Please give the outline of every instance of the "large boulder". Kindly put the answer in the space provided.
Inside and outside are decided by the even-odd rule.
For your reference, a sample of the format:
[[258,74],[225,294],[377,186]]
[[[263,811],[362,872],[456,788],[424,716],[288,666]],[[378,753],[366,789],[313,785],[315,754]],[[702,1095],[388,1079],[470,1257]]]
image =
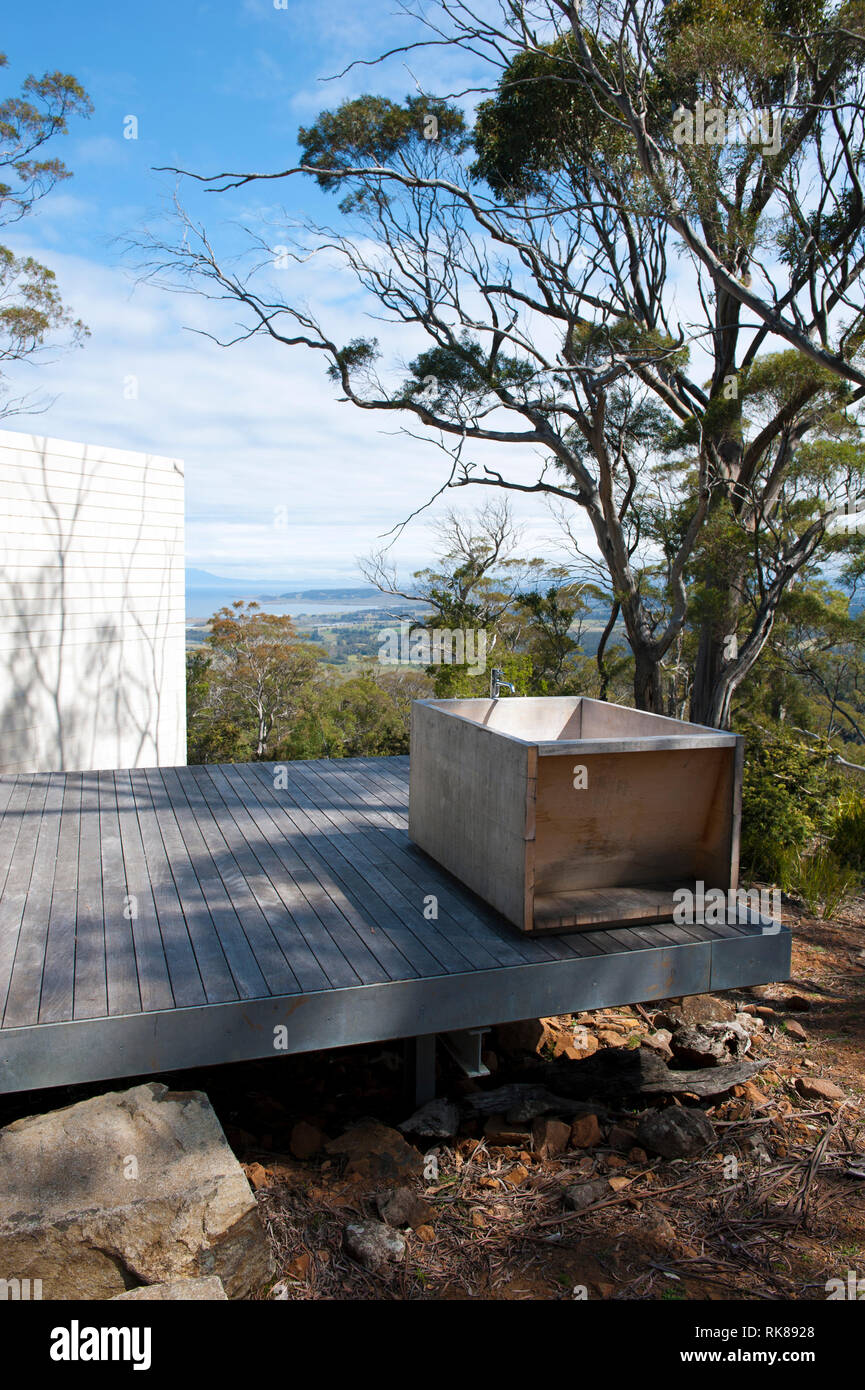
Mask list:
[[230,1299],[247,1296],[273,1276],[272,1257],[254,1197],[206,1096],[200,1092],[172,1092],[162,1083],[152,1082],[121,1092],[108,1093],[47,1114],[21,1119],[0,1131],[0,1268],[6,1276],[41,1278],[44,1299],[109,1299],[134,1287],[218,1275]]
[[203,1278],[178,1280],[168,1283],[145,1285],[115,1296],[112,1301],[228,1301],[221,1279],[217,1276],[208,1276]]

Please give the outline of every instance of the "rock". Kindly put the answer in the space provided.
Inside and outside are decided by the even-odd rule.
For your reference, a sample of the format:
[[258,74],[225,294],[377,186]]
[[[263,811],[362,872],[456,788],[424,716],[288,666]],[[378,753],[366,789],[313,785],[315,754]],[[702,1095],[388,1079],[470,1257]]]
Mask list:
[[433,1207],[410,1188],[400,1187],[379,1196],[376,1202],[381,1220],[393,1227],[410,1227],[415,1230],[421,1226],[431,1224],[435,1215]]
[[664,1007],[653,1012],[652,1019],[653,1025],[656,1029],[663,1028],[673,1031],[680,1026],[696,1026],[707,1022],[732,1021],[736,1011],[732,1004],[713,995],[697,995],[666,1001]]
[[485,1124],[484,1135],[489,1143],[496,1147],[525,1147],[531,1142],[531,1135],[529,1130],[523,1126],[511,1123],[504,1115],[490,1115]]
[[795,1021],[789,1021],[785,1026],[786,1033],[798,1041],[807,1041],[808,1035],[806,1031],[802,1025]]
[[460,1115],[458,1106],[453,1102],[446,1099],[433,1099],[414,1112],[408,1119],[399,1125],[400,1130],[407,1133],[413,1133],[423,1137],[448,1138],[458,1134]]
[[671,1060],[673,1055],[670,1045],[672,1034],[670,1030],[665,1028],[657,1028],[651,1033],[642,1035],[640,1041],[641,1047],[650,1049],[665,1060]]
[[665,1030],[672,1033],[684,1020],[665,1009],[655,1010],[650,1016],[652,1027],[656,1030]]
[[601,1142],[602,1135],[597,1115],[593,1114],[587,1114],[578,1117],[572,1123],[570,1135],[570,1142],[573,1147],[582,1149],[593,1148]]
[[620,1031],[609,1028],[601,1028],[597,1030],[596,1036],[600,1045],[608,1047],[624,1047],[627,1043],[627,1035]]
[[272,1256],[250,1186],[227,1141],[207,1097],[201,1092],[173,1092],[159,1082],[150,1083],[88,1099],[61,1110],[19,1120],[0,1131],[0,1268],[41,1280],[45,1299],[110,1299],[136,1284],[153,1285],[213,1275],[220,1276],[229,1298],[246,1298],[273,1276]]
[[269,1185],[271,1176],[268,1170],[258,1162],[242,1165],[248,1180],[255,1191],[265,1188]]
[[742,1141],[742,1148],[746,1155],[754,1162],[764,1164],[771,1162],[771,1155],[761,1136],[752,1134],[744,1137]]
[[547,1159],[560,1155],[567,1149],[571,1134],[571,1126],[559,1120],[541,1117],[537,1117],[533,1122],[532,1134],[535,1151],[543,1158]]
[[382,1273],[391,1264],[403,1258],[406,1247],[405,1237],[383,1222],[370,1220],[347,1225],[344,1234],[344,1243],[347,1253],[366,1269],[375,1273]]
[[423,1175],[423,1160],[421,1154],[404,1140],[397,1131],[373,1119],[365,1119],[325,1146],[328,1155],[347,1159],[345,1173],[380,1182],[392,1182]]
[[750,1035],[763,1031],[765,1026],[763,1019],[755,1014],[748,1013],[740,1011],[736,1015],[735,1021],[737,1025],[743,1029]]
[[830,1081],[817,1078],[808,1079],[800,1077],[794,1083],[797,1093],[805,1098],[821,1100],[843,1100],[846,1093],[836,1084]]
[[513,1188],[521,1186],[528,1179],[529,1175],[528,1169],[522,1164],[517,1164],[506,1172],[501,1174],[501,1180],[507,1186]]
[[728,1002],[710,994],[686,997],[682,999],[676,1011],[685,1023],[693,1025],[706,1022],[731,1021],[735,1018],[735,1007]]
[[670,1221],[661,1212],[652,1216],[649,1221],[642,1229],[646,1241],[662,1253],[666,1252],[676,1239],[675,1229]]
[[610,1196],[610,1188],[607,1179],[597,1179],[592,1181],[575,1185],[566,1189],[563,1195],[565,1204],[570,1210],[581,1211],[597,1202]]
[[299,1160],[303,1161],[312,1158],[323,1150],[328,1141],[326,1134],[316,1126],[303,1120],[295,1124],[290,1134],[289,1147],[292,1155]]
[[733,1088],[733,1094],[749,1101],[754,1108],[761,1108],[770,1103],[771,1098],[764,1093],[752,1082],[747,1081]]
[[579,1042],[575,1041],[576,1033],[558,1035],[554,1043],[553,1050],[554,1058],[564,1057],[571,1060],[577,1061],[594,1054],[598,1050],[599,1044],[596,1035],[584,1027],[579,1034]]
[[684,1108],[676,1106],[661,1111],[649,1112],[640,1123],[637,1134],[639,1145],[646,1150],[668,1159],[696,1157],[716,1138],[712,1124],[701,1110]]
[[635,1135],[633,1130],[619,1124],[614,1124],[609,1130],[607,1142],[610,1148],[625,1152],[633,1147]]
[[221,1279],[217,1276],[208,1276],[203,1278],[181,1280],[144,1286],[115,1295],[111,1301],[227,1301],[227,1296]]

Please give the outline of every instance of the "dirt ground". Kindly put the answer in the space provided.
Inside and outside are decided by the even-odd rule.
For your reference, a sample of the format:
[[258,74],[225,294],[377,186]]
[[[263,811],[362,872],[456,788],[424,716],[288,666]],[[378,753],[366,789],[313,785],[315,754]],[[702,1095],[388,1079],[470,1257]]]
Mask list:
[[[265,1092],[257,1108],[222,1117],[254,1183],[277,1250],[281,1278],[269,1295],[288,1299],[572,1299],[661,1300],[713,1299],[800,1300],[827,1297],[827,1281],[865,1275],[865,901],[861,898],[835,922],[811,921],[789,904],[784,918],[795,926],[791,980],[722,996],[739,1008],[761,1009],[764,1028],[752,1038],[751,1057],[769,1063],[755,1078],[715,1103],[701,1102],[720,1140],[699,1159],[653,1160],[635,1146],[623,1153],[620,1129],[633,1125],[632,1112],[606,1109],[600,1144],[546,1158],[529,1144],[498,1144],[481,1130],[450,1140],[423,1140],[436,1155],[438,1177],[412,1183],[431,1211],[417,1231],[407,1230],[405,1256],[384,1274],[371,1274],[344,1252],[346,1222],[377,1216],[376,1194],[389,1183],[351,1171],[323,1154],[302,1162],[278,1148],[291,1120],[304,1117],[331,1135],[364,1114],[392,1124],[408,1113],[399,1091],[399,1057],[385,1049],[360,1049],[298,1063],[304,1074],[286,1116]],[[572,1034],[572,1020],[551,1020],[538,1056],[494,1054],[495,1073],[482,1087],[556,1076],[555,1092],[568,1059],[551,1057],[558,1037]],[[631,1047],[647,1027],[643,1010],[613,1009],[579,1019],[610,1047],[617,1029]],[[586,1213],[566,1210],[562,1193],[575,1182],[606,1178],[610,1195]],[[845,1092],[842,1100],[810,1099],[797,1093],[796,1079],[833,1081]],[[440,1077],[439,1089],[455,1096],[476,1086],[452,1073]],[[306,1085],[306,1112],[297,1106]]]

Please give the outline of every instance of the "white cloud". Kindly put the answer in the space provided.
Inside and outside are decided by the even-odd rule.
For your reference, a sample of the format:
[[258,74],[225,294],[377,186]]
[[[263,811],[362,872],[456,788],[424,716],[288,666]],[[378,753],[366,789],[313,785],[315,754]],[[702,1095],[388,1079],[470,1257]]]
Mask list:
[[[18,368],[11,384],[19,390],[35,388],[57,399],[43,415],[10,419],[7,426],[85,442],[179,456],[186,462],[188,564],[220,573],[294,581],[361,583],[354,559],[382,544],[381,537],[428,500],[447,477],[448,460],[431,444],[425,445],[400,434],[398,417],[368,414],[338,400],[338,393],[326,376],[321,355],[259,339],[225,350],[184,325],[216,328],[216,307],[196,297],[176,296],[149,286],[132,286],[127,272],[33,245],[15,247],[46,258],[56,271],[65,299],[88,323],[92,335],[86,346],[35,368]],[[307,269],[306,295],[330,306],[334,334],[343,342],[361,331],[355,303],[341,302],[333,271]],[[427,514],[404,533],[392,552],[405,571],[427,562],[433,551]],[[549,553],[554,527],[540,502],[515,498],[514,511],[529,522],[526,543]],[[529,482],[538,466],[530,450],[519,463],[511,450],[488,447],[482,458]],[[489,495],[477,488],[450,493],[431,515],[448,507],[474,508]]]

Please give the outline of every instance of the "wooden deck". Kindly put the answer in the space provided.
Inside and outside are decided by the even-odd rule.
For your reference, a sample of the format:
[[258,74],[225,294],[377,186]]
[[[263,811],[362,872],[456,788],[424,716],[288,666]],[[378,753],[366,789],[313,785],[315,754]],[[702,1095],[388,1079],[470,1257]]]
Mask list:
[[789,970],[789,932],[748,921],[718,927],[661,925],[538,938],[522,935],[433,862],[407,838],[408,761],[405,757],[0,777],[0,1091],[12,1091],[462,1029],[511,1020],[781,979]]

